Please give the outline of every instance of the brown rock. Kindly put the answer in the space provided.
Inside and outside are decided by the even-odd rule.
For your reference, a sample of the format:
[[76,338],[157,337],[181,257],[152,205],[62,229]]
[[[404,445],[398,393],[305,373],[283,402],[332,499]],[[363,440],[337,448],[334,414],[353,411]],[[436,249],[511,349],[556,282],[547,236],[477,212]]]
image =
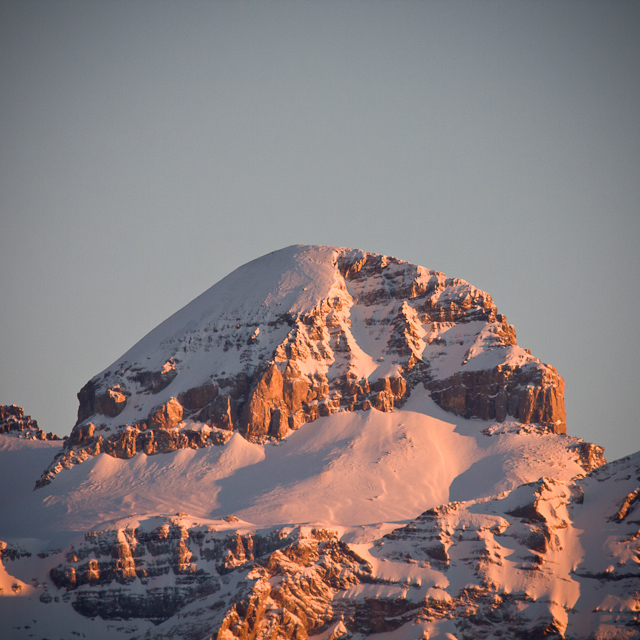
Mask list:
[[163,390],[176,378],[177,374],[173,357],[165,364],[171,365],[161,371],[150,371],[144,370],[138,371],[132,376],[132,380],[140,385],[142,393],[147,393],[156,394]]
[[120,384],[115,385],[107,389],[100,393],[96,393],[97,389],[96,383],[92,380],[83,387],[78,394],[79,403],[78,416],[78,423],[97,413],[109,417],[115,417],[120,414],[126,405],[127,396]]
[[33,419],[29,416],[25,416],[23,409],[16,405],[0,405],[0,434],[7,433],[12,433],[21,437],[40,440],[60,440],[59,437],[51,433],[45,434],[45,432],[39,429],[37,421]]
[[317,397],[318,389],[314,390],[312,381],[307,377],[300,374],[298,368],[290,364],[285,367],[283,378],[283,401],[287,408],[289,413],[294,413],[300,409],[303,405]]
[[107,452],[115,457],[127,459],[133,457],[138,452],[137,443],[137,438],[139,433],[136,429],[128,428],[119,434],[118,439],[113,442],[111,451]]
[[177,399],[171,398],[169,401],[157,407],[152,411],[147,419],[148,426],[152,429],[169,429],[180,423],[183,419],[183,407]]
[[580,442],[571,447],[576,451],[581,465],[584,467],[586,472],[589,473],[595,469],[607,463],[604,457],[604,447],[585,442]]
[[500,366],[493,370],[459,372],[447,379],[428,381],[425,385],[438,405],[448,411],[466,418],[476,418],[501,422],[509,416],[524,423],[535,423],[545,425],[556,433],[566,433],[566,416],[564,408],[564,381],[552,366],[532,363],[526,367]]
[[207,422],[220,429],[232,431],[237,423],[237,410],[236,401],[227,395],[219,396],[211,404],[203,410],[199,416],[200,420]]
[[192,388],[178,395],[178,400],[185,410],[192,412],[202,408],[214,401],[218,393],[218,389],[217,384],[209,383],[196,387]]
[[263,442],[268,435],[273,413],[276,409],[280,410],[279,422],[282,422],[284,406],[282,374],[274,363],[270,363],[262,375],[259,375],[256,386],[244,408],[241,418],[240,431],[245,438],[253,442]]
[[23,408],[16,405],[0,405],[0,422],[4,422],[8,420],[14,418],[20,420],[24,419],[24,412]]
[[87,423],[76,428],[75,427],[67,441],[67,445],[82,446],[90,443],[93,438],[95,431],[95,425],[92,423]]

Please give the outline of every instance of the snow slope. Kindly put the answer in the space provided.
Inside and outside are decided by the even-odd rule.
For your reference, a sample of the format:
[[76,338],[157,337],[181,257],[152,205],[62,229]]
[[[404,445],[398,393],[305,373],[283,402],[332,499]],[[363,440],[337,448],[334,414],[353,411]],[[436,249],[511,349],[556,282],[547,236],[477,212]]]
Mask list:
[[[128,516],[85,536],[79,536],[63,551],[44,554],[41,563],[50,573],[37,575],[32,587],[26,578],[38,565],[30,558],[4,559],[11,580],[23,586],[18,593],[0,600],[0,614],[7,638],[47,637],[144,638],[159,640],[217,637],[221,640],[250,637],[379,638],[383,640],[500,638],[637,639],[640,583],[640,452],[573,480],[544,478],[506,490],[493,497],[442,504],[401,525],[385,522],[355,526],[262,527],[233,517],[215,520],[188,516]],[[159,593],[172,593],[163,610],[157,608]],[[155,615],[153,622],[135,612],[134,604]],[[69,603],[84,615],[72,614]]]
[[[186,512],[195,517],[218,518],[233,514],[261,526],[314,522],[330,525],[358,525],[385,521],[397,522],[413,518],[425,509],[453,500],[488,496],[549,474],[564,481],[586,472],[580,460],[581,440],[557,434],[511,433],[490,436],[483,433],[493,423],[457,418],[437,407],[424,390],[417,389],[403,409],[387,413],[372,410],[365,412],[343,412],[316,420],[277,444],[255,444],[235,433],[225,446],[182,450],[151,456],[140,454],[130,459],[118,459],[103,453],[59,475],[54,482],[29,496],[29,517],[12,517],[13,529],[23,520],[22,537],[42,535],[38,520],[45,520],[57,534],[80,532],[105,525],[108,521],[132,514]],[[0,524],[0,539],[5,532]]]

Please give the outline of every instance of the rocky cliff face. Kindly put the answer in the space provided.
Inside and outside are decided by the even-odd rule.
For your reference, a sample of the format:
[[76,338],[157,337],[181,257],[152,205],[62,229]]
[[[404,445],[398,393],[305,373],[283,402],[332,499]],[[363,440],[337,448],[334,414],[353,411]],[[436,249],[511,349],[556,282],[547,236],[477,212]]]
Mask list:
[[341,411],[390,411],[403,405],[417,384],[426,388],[440,407],[459,416],[501,422],[509,418],[560,433],[565,433],[564,383],[553,367],[544,364],[516,344],[515,330],[497,310],[490,296],[465,282],[393,258],[349,249],[299,246],[275,252],[236,271],[157,328],[105,372],[90,380],[79,393],[78,421],[62,452],[38,483],[42,487],[60,471],[101,452],[120,458],[224,444],[234,430],[253,443],[281,440],[307,422]]
[[61,440],[58,436],[52,433],[46,433],[38,427],[37,421],[31,418],[31,416],[25,416],[23,408],[16,405],[0,405],[0,434],[8,434],[16,437],[41,440]]
[[69,594],[75,610],[83,616],[101,616],[108,619],[151,618],[159,625],[147,638],[215,638],[222,640],[265,638],[359,638],[398,631],[397,637],[453,637],[466,640],[494,637],[517,639],[611,637],[638,638],[640,526],[640,456],[636,454],[571,483],[542,479],[488,500],[450,503],[427,511],[409,524],[379,536],[374,528],[349,532],[317,527],[294,527],[258,531],[233,519],[213,525],[188,526],[180,518],[88,534],[82,543],[67,552],[64,562],[51,570],[51,583]]
[[64,563],[53,568],[49,573],[53,584],[71,594],[73,608],[83,616],[99,616],[105,619],[142,618],[158,623],[172,617],[178,611],[191,602],[220,592],[222,588],[221,576],[229,573],[238,565],[254,559],[254,553],[260,556],[291,543],[285,531],[264,532],[259,534],[234,532],[220,535],[214,526],[199,526],[188,528],[174,518],[155,518],[151,525],[99,531],[86,534],[84,541],[66,553]]

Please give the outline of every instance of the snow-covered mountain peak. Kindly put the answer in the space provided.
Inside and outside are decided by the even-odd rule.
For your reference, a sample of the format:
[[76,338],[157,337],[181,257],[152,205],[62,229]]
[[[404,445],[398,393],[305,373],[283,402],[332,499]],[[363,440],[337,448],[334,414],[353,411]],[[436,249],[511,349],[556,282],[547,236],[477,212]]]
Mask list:
[[403,405],[416,385],[424,386],[438,405],[453,414],[502,422],[510,417],[525,423],[534,423],[556,432],[564,432],[563,381],[554,370],[517,345],[514,330],[497,310],[490,296],[464,281],[390,257],[347,248],[299,245],[276,251],[240,267],[154,329],[112,365],[89,381],[79,393],[78,421],[62,453],[43,477],[44,484],[60,470],[103,451],[118,458],[225,443],[235,430],[251,442],[282,440],[306,423],[338,411],[392,410]]

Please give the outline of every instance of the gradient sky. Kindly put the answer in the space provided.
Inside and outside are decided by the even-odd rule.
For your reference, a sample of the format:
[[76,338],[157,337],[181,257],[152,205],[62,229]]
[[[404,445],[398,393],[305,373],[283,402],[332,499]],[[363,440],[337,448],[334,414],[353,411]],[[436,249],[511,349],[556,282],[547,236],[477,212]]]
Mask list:
[[399,1],[154,2],[30,1],[0,1],[0,403],[19,403],[46,430],[67,435],[75,422],[78,389],[167,317],[242,263],[294,243],[348,246],[391,255],[464,279],[489,292],[516,329],[519,342],[565,377],[569,433],[605,446],[610,460],[640,449],[638,364],[640,353],[640,2]]

